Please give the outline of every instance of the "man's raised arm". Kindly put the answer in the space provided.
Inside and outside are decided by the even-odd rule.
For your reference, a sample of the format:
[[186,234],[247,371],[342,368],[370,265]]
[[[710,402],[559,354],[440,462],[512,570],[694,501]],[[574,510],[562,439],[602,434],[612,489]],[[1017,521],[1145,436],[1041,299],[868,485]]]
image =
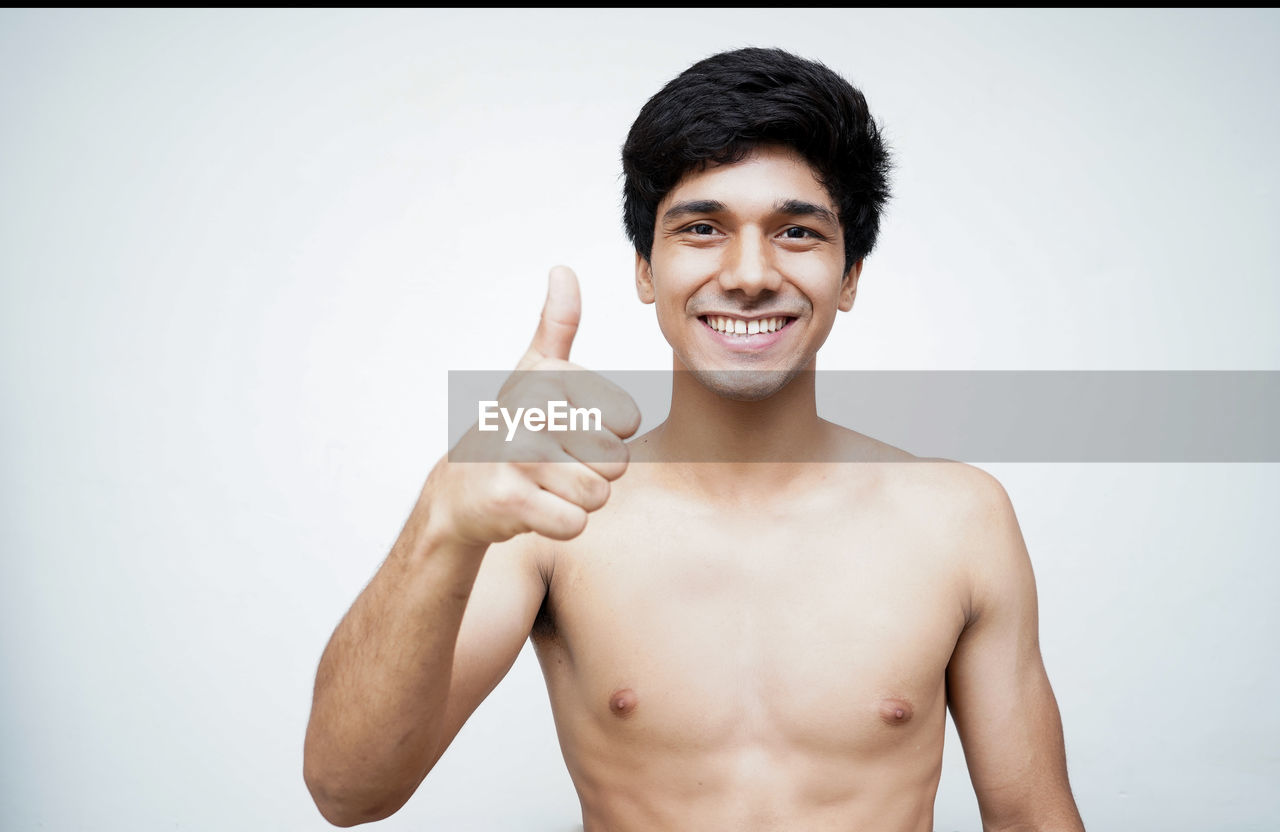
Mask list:
[[336,825],[347,826],[388,817],[407,801],[473,711],[510,668],[529,632],[547,589],[537,536],[512,539],[528,531],[557,541],[573,538],[585,529],[588,513],[602,507],[629,460],[624,440],[639,428],[640,414],[628,394],[591,372],[537,373],[520,371],[577,370],[567,359],[581,313],[577,280],[567,268],[552,269],[547,299],[533,343],[497,398],[505,405],[547,404],[548,397],[602,410],[604,430],[593,433],[532,433],[509,445],[498,434],[471,429],[453,449],[471,462],[441,460],[429,475],[418,500],[390,554],[333,633],[319,664],[304,751],[304,778],[322,815]]
[[1058,708],[1043,663],[1039,646],[1036,589],[1030,560],[1009,499],[997,480],[973,468],[974,499],[962,539],[971,568],[971,607],[968,622],[958,641],[946,674],[949,704],[962,744],[981,814],[984,832],[1081,832],[1084,828],[1068,783],[1062,727]]

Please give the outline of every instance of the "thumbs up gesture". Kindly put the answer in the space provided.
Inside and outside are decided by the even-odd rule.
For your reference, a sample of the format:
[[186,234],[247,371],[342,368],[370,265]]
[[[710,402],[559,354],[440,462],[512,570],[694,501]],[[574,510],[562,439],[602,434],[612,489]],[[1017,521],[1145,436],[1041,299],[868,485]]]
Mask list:
[[[610,495],[610,483],[624,474],[630,457],[623,440],[636,433],[641,415],[631,396],[613,383],[568,361],[580,319],[581,305],[577,278],[568,267],[558,266],[551,270],[546,300],[531,344],[498,394],[497,407],[508,422],[499,429],[478,422],[459,441],[451,457],[479,462],[442,461],[432,473],[437,509],[432,512],[437,532],[464,544],[488,545],[530,530],[559,541],[574,538],[585,529],[589,513],[604,506]],[[519,430],[508,414],[542,411],[557,404],[580,413],[598,413],[594,421],[586,416],[576,430]]]

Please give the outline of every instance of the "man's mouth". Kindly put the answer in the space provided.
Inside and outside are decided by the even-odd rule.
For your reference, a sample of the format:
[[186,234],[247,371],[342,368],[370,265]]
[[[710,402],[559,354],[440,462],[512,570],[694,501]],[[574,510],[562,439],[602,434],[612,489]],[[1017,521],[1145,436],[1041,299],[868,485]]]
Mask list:
[[716,332],[726,336],[747,338],[754,335],[774,333],[784,328],[796,319],[789,316],[777,316],[751,319],[747,319],[717,315],[704,315],[699,318],[705,325]]

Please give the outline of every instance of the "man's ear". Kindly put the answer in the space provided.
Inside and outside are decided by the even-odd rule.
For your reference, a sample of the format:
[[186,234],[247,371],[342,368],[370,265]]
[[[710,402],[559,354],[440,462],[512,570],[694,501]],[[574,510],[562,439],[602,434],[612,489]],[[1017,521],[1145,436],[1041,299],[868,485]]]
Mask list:
[[651,265],[640,253],[636,251],[635,277],[637,294],[642,303],[649,304],[655,302]]
[[851,311],[856,294],[857,284],[863,265],[863,260],[859,258],[851,267],[842,280],[839,297],[838,309],[845,312]]

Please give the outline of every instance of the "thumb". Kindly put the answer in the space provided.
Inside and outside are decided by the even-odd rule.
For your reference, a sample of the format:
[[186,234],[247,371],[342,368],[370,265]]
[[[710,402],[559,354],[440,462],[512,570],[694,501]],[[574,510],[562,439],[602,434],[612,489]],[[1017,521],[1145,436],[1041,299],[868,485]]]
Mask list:
[[538,327],[529,348],[521,362],[522,368],[544,357],[568,360],[572,343],[577,331],[581,312],[581,302],[577,278],[573,271],[564,265],[551,268],[549,277],[548,290]]

